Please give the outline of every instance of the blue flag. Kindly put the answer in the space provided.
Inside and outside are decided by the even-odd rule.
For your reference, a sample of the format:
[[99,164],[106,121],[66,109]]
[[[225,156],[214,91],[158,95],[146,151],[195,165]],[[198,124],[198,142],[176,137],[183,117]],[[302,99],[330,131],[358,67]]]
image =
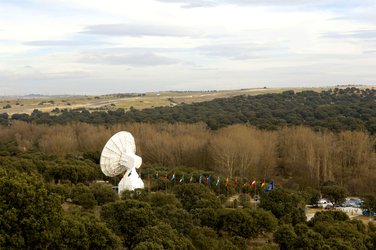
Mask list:
[[210,174],[206,179],[206,184],[210,184],[211,183],[211,179]]
[[272,181],[272,182],[268,184],[269,185],[265,188],[264,192],[268,192],[274,189],[274,181]]
[[175,173],[174,173],[171,178],[171,181],[174,181],[175,179]]
[[202,184],[202,175],[200,175],[199,178],[199,184]]

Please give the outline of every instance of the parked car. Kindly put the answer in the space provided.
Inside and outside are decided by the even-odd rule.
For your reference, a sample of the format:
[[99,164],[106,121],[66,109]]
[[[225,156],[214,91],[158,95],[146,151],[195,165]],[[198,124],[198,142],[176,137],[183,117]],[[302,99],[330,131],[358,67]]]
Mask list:
[[326,209],[333,208],[333,203],[326,199],[320,199],[317,204],[318,207],[321,207]]
[[345,199],[347,200],[340,206],[345,207],[349,207],[360,208],[363,202],[360,198],[352,197],[350,197]]
[[369,211],[368,209],[364,209],[362,213],[363,215],[368,216],[376,216],[376,212],[374,211]]

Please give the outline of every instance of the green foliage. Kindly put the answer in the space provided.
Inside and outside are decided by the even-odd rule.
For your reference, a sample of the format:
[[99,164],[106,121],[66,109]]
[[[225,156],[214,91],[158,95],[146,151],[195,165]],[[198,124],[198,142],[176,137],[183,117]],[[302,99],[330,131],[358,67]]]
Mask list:
[[88,209],[93,208],[97,203],[92,191],[91,190],[89,187],[81,183],[80,183],[75,186],[72,189],[71,197],[74,204],[81,205],[83,208]]
[[304,224],[297,224],[295,227],[295,231],[297,236],[292,248],[295,249],[299,249],[303,247],[309,247],[306,249],[367,249],[367,246],[373,246],[373,244],[366,235],[366,229],[363,223],[359,221],[350,221],[349,217],[342,211],[323,211],[315,213],[315,215],[308,224],[310,227]]
[[24,158],[22,158],[14,156],[0,156],[0,165],[3,169],[21,172],[31,174],[36,174],[37,172],[37,166],[32,160]]
[[239,250],[239,249],[231,240],[227,239],[222,239],[224,240],[221,240],[219,244],[219,248],[217,249],[224,250]]
[[297,236],[295,240],[291,243],[291,248],[296,249],[325,249],[325,245],[324,238],[321,234],[316,232],[309,228],[306,224],[301,223],[296,225],[295,225],[294,229]]
[[376,234],[376,224],[371,221],[368,223],[368,230],[371,232],[375,232]]
[[62,201],[65,201],[66,199],[71,197],[72,189],[72,185],[70,184],[54,184],[50,183],[46,185],[48,189],[49,193],[54,193],[60,195],[62,199]]
[[161,207],[167,205],[173,206],[174,207],[181,208],[182,206],[179,201],[173,194],[169,194],[161,192],[154,192],[156,193],[151,193],[149,196],[149,202],[151,206],[156,207]]
[[163,246],[163,249],[179,249],[183,250],[194,249],[194,247],[189,239],[181,235],[169,225],[164,223],[159,223],[154,226],[149,225],[141,229],[137,235],[136,239],[136,243],[147,242],[152,242]]
[[323,186],[322,185],[321,190],[323,197],[327,198],[332,201],[334,201],[335,204],[340,204],[344,202],[346,197],[348,193],[348,191],[343,187],[335,185],[331,185],[327,186]]
[[58,196],[49,194],[42,179],[39,176],[13,172],[7,172],[0,169],[0,248],[5,249],[29,249],[31,246],[36,249],[45,248],[51,245],[55,241],[62,212],[60,204],[60,200]]
[[217,228],[218,222],[218,210],[213,208],[195,208],[197,209],[192,209],[190,212],[192,215],[194,221],[199,225],[208,227],[213,228]]
[[318,232],[326,239],[340,239],[347,245],[349,245],[356,249],[366,249],[366,248],[363,242],[364,240],[364,235],[357,230],[356,226],[350,223],[346,222],[329,222],[326,221],[322,222],[316,222],[313,228],[316,232]]
[[117,192],[112,189],[112,185],[111,184],[101,183],[95,183],[91,185],[90,184],[90,189],[93,194],[95,199],[99,206],[107,203],[116,201],[118,199],[118,195]]
[[260,201],[259,207],[272,212],[276,218],[280,220],[280,222],[287,223],[291,223],[294,225],[298,223],[306,221],[304,210],[305,205],[303,197],[296,193],[290,192],[283,189],[278,188],[262,195]]
[[122,237],[125,245],[129,248],[135,247],[135,244],[141,242],[136,240],[140,231],[143,228],[147,226],[154,226],[156,223],[156,218],[151,206],[145,202],[134,200],[123,200],[112,203],[105,204],[102,208],[101,215],[102,219],[106,222],[107,226],[113,230],[117,235]]
[[258,234],[262,233],[266,233],[274,231],[277,225],[278,221],[274,215],[269,211],[264,210],[264,209],[259,208],[257,209],[246,209],[246,211],[250,214],[254,221],[254,225],[253,225],[255,233],[256,232],[258,232]]
[[217,239],[218,237],[216,233],[213,229],[206,227],[195,227],[190,233],[190,237],[195,248],[197,249],[201,249],[214,250],[219,249],[220,245],[221,242]]
[[328,222],[341,221],[348,221],[350,220],[348,216],[345,212],[341,211],[320,211],[315,213],[314,217],[310,220],[310,224],[313,225],[314,225],[318,222],[322,222],[324,221]]
[[228,233],[229,235],[234,236],[238,235],[245,238],[255,237],[256,235],[254,231],[253,231],[251,227],[253,222],[252,218],[247,211],[246,211],[242,209],[224,209],[219,216],[219,222],[218,229]]
[[257,237],[260,233],[270,232],[274,229],[277,224],[277,220],[272,214],[261,209],[223,209],[220,213],[218,220],[218,230],[222,230],[232,236],[240,236],[244,238],[253,238]]
[[174,193],[179,200],[185,210],[189,211],[195,208],[203,208],[205,207],[218,208],[221,206],[218,197],[212,193],[210,189],[203,185],[195,184],[191,184],[187,185],[179,185],[174,187]]
[[372,232],[370,232],[368,236],[365,240],[366,245],[368,249],[376,249],[376,232],[374,231]]
[[0,125],[5,126],[7,126],[9,123],[8,118],[9,120],[9,115],[6,113],[0,113]]
[[156,216],[159,220],[164,222],[168,224],[173,228],[177,230],[180,233],[186,235],[191,231],[193,227],[192,215],[185,210],[180,208],[177,208],[171,205],[165,205],[161,207],[156,207],[154,208],[154,212]]
[[229,241],[231,241],[233,245],[239,249],[247,249],[248,241],[247,239],[239,236],[234,236],[229,239]]
[[120,249],[121,244],[120,240],[114,233],[110,231],[104,223],[91,216],[79,214],[80,215],[66,215],[63,219],[61,229],[61,242],[59,247],[66,249]]
[[74,184],[86,182],[95,180],[98,177],[103,175],[100,172],[100,168],[94,163],[92,161],[79,159],[74,157],[63,159],[59,159],[52,161],[40,161],[39,163],[44,170],[39,172],[48,180],[54,180],[56,183],[67,180]]
[[310,188],[308,188],[307,192],[306,190],[307,195],[307,199],[306,200],[307,204],[314,205],[316,205],[320,199],[321,197],[321,193],[317,190]]
[[136,245],[134,249],[133,247],[134,250],[162,250],[164,249],[162,244],[158,244],[158,243],[146,241],[147,242],[142,242]]
[[274,234],[274,241],[279,244],[281,250],[290,249],[292,248],[292,245],[294,241],[295,241],[297,237],[294,231],[294,228],[290,225],[292,224],[285,224],[281,226],[280,226]]
[[370,211],[375,211],[376,213],[376,195],[374,194],[368,194],[363,197],[364,201],[364,204],[363,202],[362,207],[369,210]]
[[62,220],[61,227],[61,241],[60,246],[67,249],[88,249],[89,247],[89,242],[88,235],[86,231],[85,226],[80,220],[81,218],[79,217],[67,216]]

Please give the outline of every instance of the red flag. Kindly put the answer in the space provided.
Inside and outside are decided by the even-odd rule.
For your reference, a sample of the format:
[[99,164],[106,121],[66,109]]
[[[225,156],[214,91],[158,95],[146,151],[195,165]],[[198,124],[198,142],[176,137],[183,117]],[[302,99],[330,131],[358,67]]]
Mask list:
[[168,178],[167,173],[164,177],[164,181],[166,182]]
[[233,182],[232,187],[233,188],[236,186],[237,182],[237,178],[235,178]]
[[244,188],[246,188],[247,184],[244,182],[242,186]]
[[254,179],[250,184],[251,189],[252,188],[255,187],[256,181]]

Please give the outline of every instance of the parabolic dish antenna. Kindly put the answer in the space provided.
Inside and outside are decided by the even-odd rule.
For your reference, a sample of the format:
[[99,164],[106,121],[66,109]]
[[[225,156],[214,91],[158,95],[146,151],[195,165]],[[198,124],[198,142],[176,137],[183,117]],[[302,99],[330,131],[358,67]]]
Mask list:
[[121,131],[112,136],[107,142],[104,147],[101,154],[100,162],[100,166],[102,171],[105,175],[110,177],[114,177],[125,172],[125,173],[118,185],[118,190],[119,194],[124,190],[134,190],[140,188],[144,188],[144,184],[136,171],[136,169],[140,167],[142,163],[142,158],[136,155],[136,147],[134,138],[131,133],[125,131]]

